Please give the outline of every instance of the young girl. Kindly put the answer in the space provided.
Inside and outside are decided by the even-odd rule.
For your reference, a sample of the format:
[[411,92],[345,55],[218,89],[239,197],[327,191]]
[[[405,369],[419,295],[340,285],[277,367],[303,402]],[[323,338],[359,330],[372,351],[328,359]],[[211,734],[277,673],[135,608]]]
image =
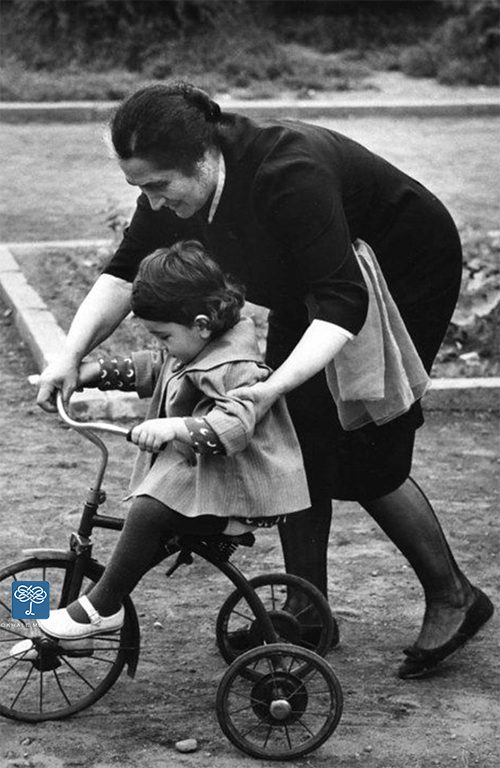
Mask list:
[[230,390],[267,379],[271,370],[261,361],[252,320],[239,317],[244,300],[243,291],[229,280],[197,241],[185,241],[155,252],[142,262],[132,290],[132,310],[164,345],[164,351],[142,351],[125,358],[82,363],[79,373],[79,384],[104,388],[135,389],[141,397],[152,397],[147,420],[132,430],[131,439],[140,449],[130,485],[133,502],[117,545],[102,578],[88,595],[38,622],[44,633],[67,641],[120,629],[124,619],[122,600],[160,558],[158,554],[172,534],[238,534],[262,525],[274,524],[280,516],[309,507],[310,502],[300,448],[283,398],[257,424],[252,400],[235,397]]

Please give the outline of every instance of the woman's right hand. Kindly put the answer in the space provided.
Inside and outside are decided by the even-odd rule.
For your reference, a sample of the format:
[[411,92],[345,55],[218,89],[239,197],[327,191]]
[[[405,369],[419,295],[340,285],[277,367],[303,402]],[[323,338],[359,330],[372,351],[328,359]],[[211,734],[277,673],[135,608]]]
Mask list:
[[243,400],[249,400],[254,404],[256,422],[260,421],[267,412],[274,404],[279,397],[279,395],[269,383],[269,379],[259,382],[252,385],[243,386],[229,391],[227,395]]
[[48,365],[41,374],[39,384],[39,389],[37,397],[37,404],[44,410],[48,412],[54,412],[57,410],[56,405],[56,394],[58,390],[62,391],[63,399],[66,407],[71,396],[78,386],[78,365],[74,360],[63,357],[55,360]]

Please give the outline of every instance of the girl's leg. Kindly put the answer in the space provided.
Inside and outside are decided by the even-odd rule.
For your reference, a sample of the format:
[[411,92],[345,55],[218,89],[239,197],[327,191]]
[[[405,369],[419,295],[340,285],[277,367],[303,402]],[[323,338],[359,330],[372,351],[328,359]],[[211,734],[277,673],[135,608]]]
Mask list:
[[409,477],[397,490],[381,498],[361,503],[365,509],[384,531],[411,565],[424,590],[426,607],[423,623],[416,645],[422,649],[439,647],[451,638],[463,622],[467,610],[474,600],[473,588],[456,563],[439,522],[430,503],[420,487]]
[[[160,551],[169,537],[174,534],[183,534],[187,533],[197,535],[215,534],[222,531],[227,523],[226,519],[208,515],[195,518],[188,518],[176,512],[155,499],[147,496],[138,496],[134,500],[115,548],[103,576],[88,595],[93,606],[101,616],[108,616],[118,612],[124,596],[130,594],[146,572],[160,561]],[[68,606],[68,613],[74,620],[83,623],[89,623],[89,618],[79,603],[75,602]]]

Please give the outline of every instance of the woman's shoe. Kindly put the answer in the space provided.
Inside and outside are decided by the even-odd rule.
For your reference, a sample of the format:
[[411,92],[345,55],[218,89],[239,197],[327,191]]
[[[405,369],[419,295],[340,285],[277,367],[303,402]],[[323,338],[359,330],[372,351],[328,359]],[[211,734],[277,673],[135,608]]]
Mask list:
[[124,625],[124,610],[123,606],[116,613],[106,617],[101,616],[92,605],[87,597],[84,595],[77,599],[91,621],[87,624],[75,621],[71,617],[66,609],[60,609],[51,612],[49,618],[37,620],[39,627],[48,636],[59,639],[70,640],[92,636],[98,634],[105,634],[117,631]]
[[472,638],[491,617],[494,611],[494,606],[488,597],[480,590],[474,587],[475,600],[467,611],[462,624],[450,640],[435,649],[420,649],[414,645],[403,651],[407,657],[398,669],[398,676],[403,679],[414,679],[426,676],[440,663],[460,649],[468,640]]

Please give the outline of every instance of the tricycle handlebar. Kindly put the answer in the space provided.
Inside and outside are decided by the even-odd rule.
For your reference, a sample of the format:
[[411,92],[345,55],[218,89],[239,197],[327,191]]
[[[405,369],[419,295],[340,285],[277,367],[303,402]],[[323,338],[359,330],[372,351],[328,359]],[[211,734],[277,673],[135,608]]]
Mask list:
[[[72,419],[66,409],[62,396],[62,393],[59,389],[56,394],[56,403],[58,412],[63,421],[74,429],[81,431],[89,430],[105,432],[124,436],[129,439],[130,431],[129,429],[105,422],[82,422]],[[28,376],[29,383],[36,386],[39,384],[40,377],[39,373]]]
[[61,391],[57,390],[56,400],[58,412],[63,421],[76,430],[85,430],[100,431],[128,437],[130,431],[129,429],[105,422],[83,422],[77,421],[71,418],[66,410]]

